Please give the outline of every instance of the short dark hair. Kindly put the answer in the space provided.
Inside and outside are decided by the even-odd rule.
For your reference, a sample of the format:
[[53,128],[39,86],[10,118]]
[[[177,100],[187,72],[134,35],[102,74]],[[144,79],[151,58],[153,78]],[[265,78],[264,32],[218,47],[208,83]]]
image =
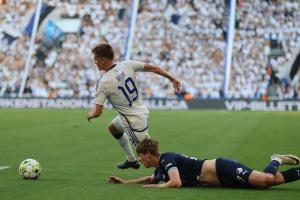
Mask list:
[[136,150],[137,154],[144,154],[149,153],[153,155],[157,155],[158,157],[159,153],[159,142],[155,140],[146,138],[144,139],[138,144],[137,145]]
[[98,57],[105,58],[112,60],[114,59],[114,51],[111,45],[110,44],[102,43],[103,44],[99,44],[92,49],[92,53],[96,56]]

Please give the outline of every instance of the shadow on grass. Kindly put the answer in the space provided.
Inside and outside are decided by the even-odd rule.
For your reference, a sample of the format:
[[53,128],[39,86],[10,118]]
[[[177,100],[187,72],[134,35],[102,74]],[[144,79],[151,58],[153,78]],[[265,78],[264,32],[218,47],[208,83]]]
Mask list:
[[257,192],[274,192],[291,191],[295,191],[299,192],[300,190],[300,188],[290,188],[274,187],[267,189],[249,188],[236,188],[218,187],[184,187],[179,189],[186,190],[198,190],[217,191],[227,192],[238,191],[243,191],[252,192],[250,191]]

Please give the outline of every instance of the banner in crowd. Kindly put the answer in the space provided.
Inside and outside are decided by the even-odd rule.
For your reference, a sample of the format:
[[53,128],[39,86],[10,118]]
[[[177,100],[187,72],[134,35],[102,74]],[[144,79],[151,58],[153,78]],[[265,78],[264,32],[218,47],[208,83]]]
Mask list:
[[64,34],[62,30],[58,27],[56,23],[51,20],[50,19],[47,23],[47,24],[44,29],[44,38],[47,43],[50,43],[57,38],[58,38]]
[[[211,110],[217,110],[240,111],[246,110],[253,111],[300,111],[300,101],[294,100],[260,101],[262,100],[228,100],[218,99],[210,100],[206,99],[200,100],[194,100],[186,101],[182,99],[144,99],[145,102],[150,109],[169,110],[186,110],[190,109]],[[67,109],[81,109],[79,108],[87,109],[92,108],[94,105],[93,99],[82,99],[78,98],[62,99],[55,99],[33,98],[0,98],[0,108],[44,108]],[[105,105],[105,109],[111,109],[112,107],[107,101]]]
[[[39,27],[42,22],[47,16],[48,15],[53,11],[55,7],[47,5],[48,4],[44,3],[43,4],[41,8],[39,21],[38,25]],[[24,30],[24,32],[26,35],[31,36],[32,34],[34,22],[35,14],[36,16],[36,12],[35,10],[31,17],[29,21]]]
[[[54,99],[34,98],[0,98],[0,108],[55,108],[59,109],[76,108],[92,108],[94,105],[93,99],[82,99],[78,98],[62,99]],[[144,101],[150,109],[167,109],[174,110],[172,109],[183,110],[187,110],[188,108],[187,102],[183,100],[171,99],[145,99]],[[104,107],[110,109],[112,108],[111,104],[106,100]]]

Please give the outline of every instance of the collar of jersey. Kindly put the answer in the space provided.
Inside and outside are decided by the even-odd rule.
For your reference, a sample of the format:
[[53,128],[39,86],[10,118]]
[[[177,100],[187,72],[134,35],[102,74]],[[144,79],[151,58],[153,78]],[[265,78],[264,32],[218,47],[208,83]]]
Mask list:
[[107,72],[116,66],[116,64],[113,65],[109,68],[105,71]]

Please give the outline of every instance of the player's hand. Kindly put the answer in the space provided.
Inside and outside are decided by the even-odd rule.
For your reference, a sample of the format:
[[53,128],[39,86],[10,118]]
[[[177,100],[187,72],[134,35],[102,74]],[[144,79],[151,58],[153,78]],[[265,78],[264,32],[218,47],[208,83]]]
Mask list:
[[119,177],[115,176],[109,176],[108,182],[113,183],[123,184],[125,181]]
[[90,120],[94,118],[94,115],[92,111],[89,111],[87,115],[87,119],[90,123],[92,121]]
[[181,85],[180,82],[178,80],[174,79],[172,83],[173,83],[173,87],[174,87],[177,94],[178,92],[179,94]]

